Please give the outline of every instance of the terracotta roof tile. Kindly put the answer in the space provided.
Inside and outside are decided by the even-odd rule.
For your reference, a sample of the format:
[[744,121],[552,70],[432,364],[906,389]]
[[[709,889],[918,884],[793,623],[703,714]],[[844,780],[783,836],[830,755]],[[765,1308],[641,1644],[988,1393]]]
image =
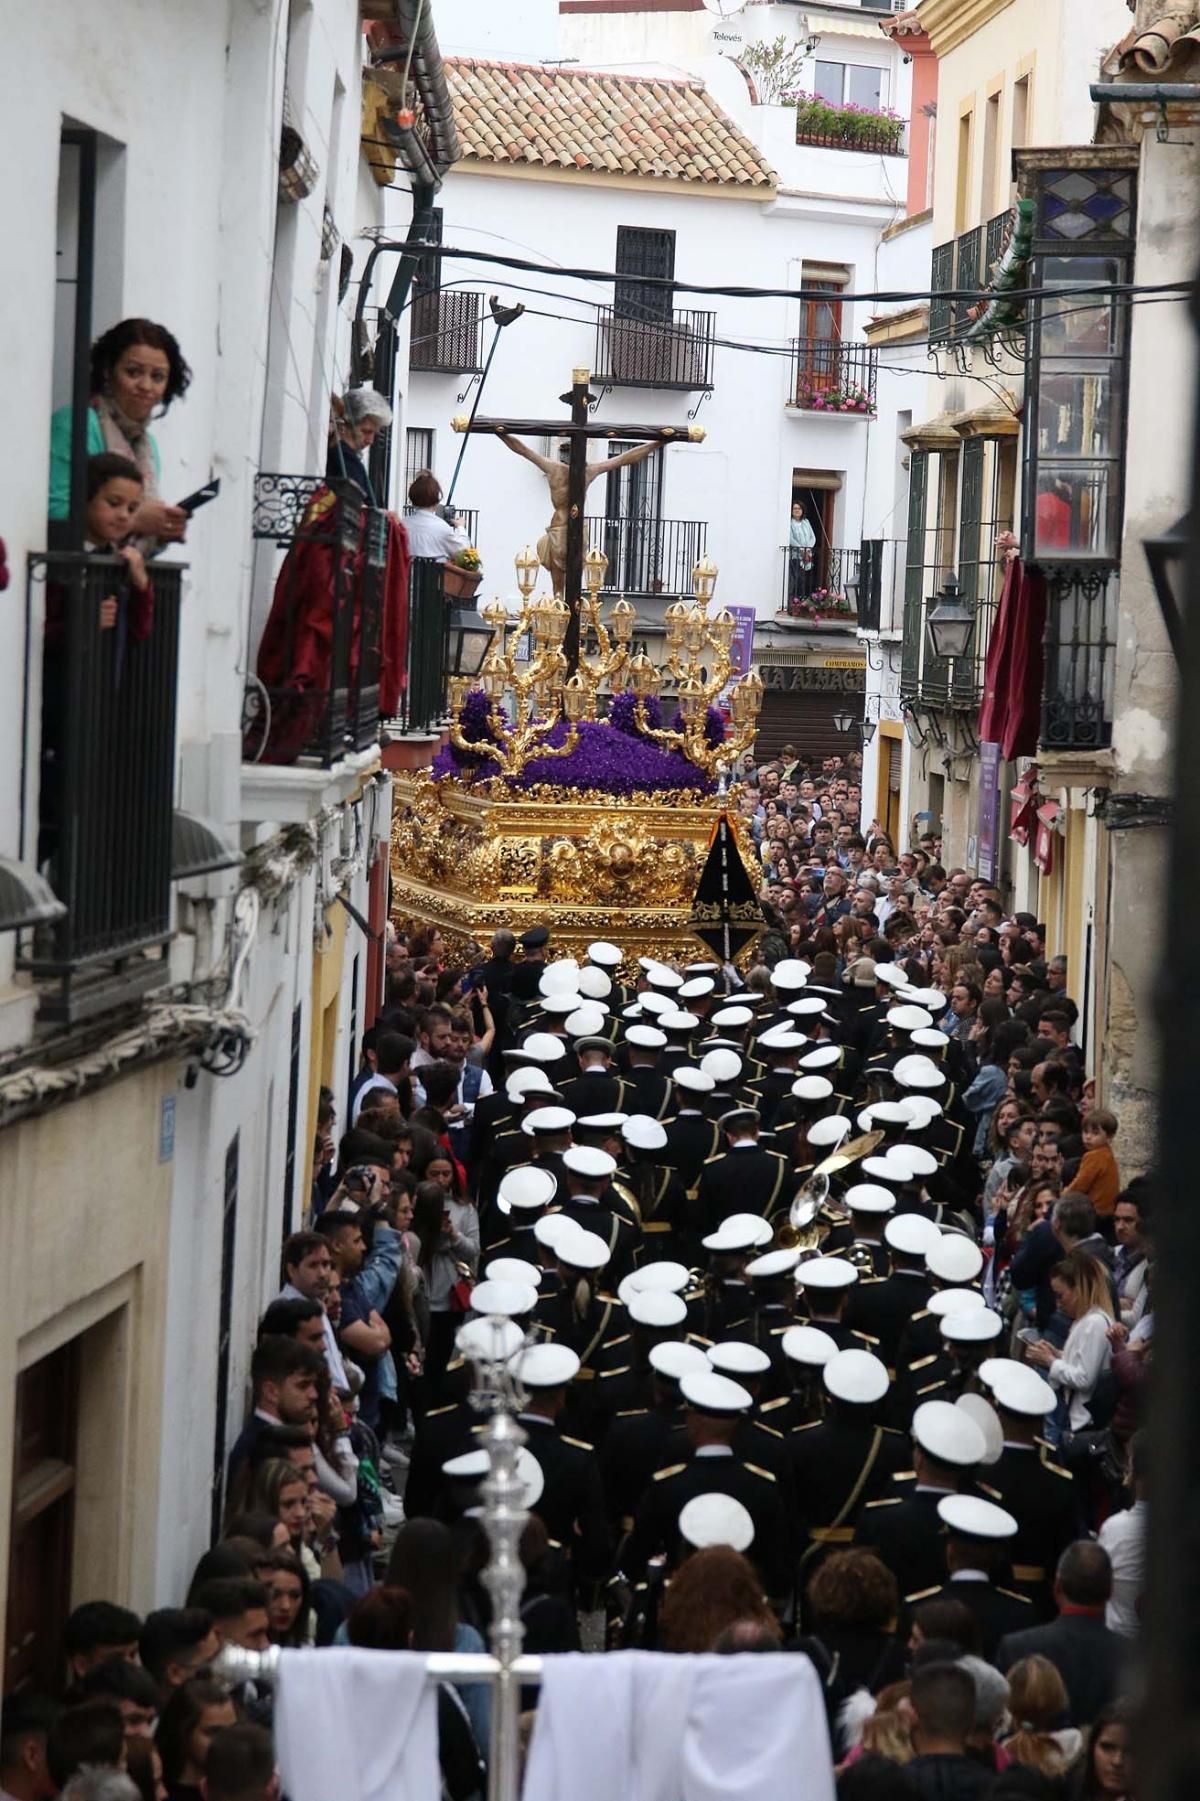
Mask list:
[[496,62],[470,58],[444,59],[464,158],[497,163],[518,162],[586,171],[634,173],[659,178],[773,190],[777,178],[755,148],[698,82],[634,78],[566,68]]

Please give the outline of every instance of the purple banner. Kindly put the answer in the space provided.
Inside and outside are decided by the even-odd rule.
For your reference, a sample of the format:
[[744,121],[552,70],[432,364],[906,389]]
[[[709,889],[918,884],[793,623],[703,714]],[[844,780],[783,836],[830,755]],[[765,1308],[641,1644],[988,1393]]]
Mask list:
[[997,857],[1000,790],[1000,747],[997,743],[985,741],[980,744],[979,765],[980,796],[977,853],[977,872],[980,878],[994,885],[997,878]]

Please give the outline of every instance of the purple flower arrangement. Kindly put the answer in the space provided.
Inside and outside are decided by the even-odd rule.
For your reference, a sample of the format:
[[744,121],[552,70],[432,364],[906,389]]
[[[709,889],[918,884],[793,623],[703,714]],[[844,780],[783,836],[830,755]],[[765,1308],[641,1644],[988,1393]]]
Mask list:
[[[716,707],[710,705],[706,710],[704,726],[704,739],[709,748],[715,750],[724,742],[726,734],[726,723],[724,717]],[[677,711],[671,723],[671,729],[681,733],[685,727],[682,713]]]
[[[608,711],[608,722],[614,729],[631,737],[647,741],[638,719],[639,698],[631,689],[615,693],[611,698]],[[661,704],[657,696],[651,695],[646,698],[644,704],[646,724],[652,730],[662,729],[662,713]]]

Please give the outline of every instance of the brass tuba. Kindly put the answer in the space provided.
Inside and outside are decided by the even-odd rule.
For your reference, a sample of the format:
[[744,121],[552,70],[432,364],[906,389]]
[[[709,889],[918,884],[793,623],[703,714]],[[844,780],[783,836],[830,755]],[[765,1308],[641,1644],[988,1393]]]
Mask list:
[[779,1248],[793,1248],[809,1252],[818,1252],[823,1235],[818,1221],[820,1211],[828,1199],[830,1188],[828,1177],[818,1172],[812,1175],[797,1192],[790,1205],[787,1224],[781,1227],[776,1235]]

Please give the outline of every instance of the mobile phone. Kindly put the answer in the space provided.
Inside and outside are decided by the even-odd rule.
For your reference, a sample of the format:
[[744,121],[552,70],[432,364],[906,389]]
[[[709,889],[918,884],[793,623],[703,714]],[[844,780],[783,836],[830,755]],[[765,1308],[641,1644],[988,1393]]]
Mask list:
[[179,508],[190,516],[197,510],[218,496],[221,484],[220,478],[210,478],[210,480],[178,503]]
[[1042,1334],[1037,1328],[1021,1328],[1016,1335],[1020,1341],[1028,1345],[1032,1345],[1041,1342]]

